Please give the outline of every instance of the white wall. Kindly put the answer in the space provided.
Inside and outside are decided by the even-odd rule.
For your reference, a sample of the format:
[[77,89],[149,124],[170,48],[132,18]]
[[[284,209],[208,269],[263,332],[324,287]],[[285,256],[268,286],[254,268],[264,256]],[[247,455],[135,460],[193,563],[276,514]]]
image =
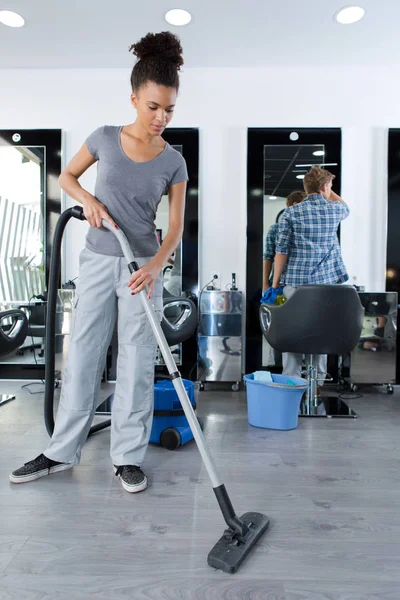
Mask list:
[[[376,290],[384,289],[386,253],[386,163],[387,127],[400,126],[398,102],[400,87],[397,69],[356,67],[340,68],[292,68],[272,67],[268,69],[191,69],[183,73],[180,100],[172,126],[196,126],[200,128],[200,191],[201,197],[200,220],[200,263],[201,284],[207,283],[214,271],[220,271],[223,285],[228,282],[234,270],[237,274],[239,289],[245,287],[246,245],[246,127],[343,127],[342,175],[342,194],[352,208],[352,214],[343,227],[342,241],[344,258],[353,281]],[[92,130],[102,124],[129,123],[134,117],[129,101],[129,72],[122,70],[0,70],[0,128],[62,128],[66,133],[65,160],[69,159]],[[77,272],[77,255],[84,242],[84,225],[77,222],[68,230],[65,277],[74,277]],[[89,188],[93,185],[96,170],[91,169],[83,181]]]

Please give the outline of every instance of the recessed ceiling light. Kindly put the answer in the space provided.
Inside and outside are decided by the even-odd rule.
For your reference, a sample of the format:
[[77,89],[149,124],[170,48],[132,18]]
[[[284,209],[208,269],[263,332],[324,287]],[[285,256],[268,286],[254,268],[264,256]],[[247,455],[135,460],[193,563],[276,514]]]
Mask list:
[[168,23],[175,26],[184,26],[190,23],[191,19],[192,19],[191,14],[187,11],[183,9],[172,9],[166,13],[165,18]]
[[24,26],[25,22],[23,17],[17,13],[10,11],[6,10],[2,10],[0,13],[0,23],[1,23],[7,26],[16,28]]
[[340,24],[345,24],[343,25],[352,24],[357,22],[363,18],[365,14],[365,9],[361,7],[357,6],[348,6],[344,7],[337,12],[334,17],[336,21]]
[[271,200],[275,200],[278,198],[275,196],[270,196],[269,199]]
[[304,179],[305,175],[303,174],[301,175],[297,175],[296,178],[300,180]]
[[317,156],[322,156],[326,153],[322,150],[319,150],[312,153],[314,154],[312,155]]

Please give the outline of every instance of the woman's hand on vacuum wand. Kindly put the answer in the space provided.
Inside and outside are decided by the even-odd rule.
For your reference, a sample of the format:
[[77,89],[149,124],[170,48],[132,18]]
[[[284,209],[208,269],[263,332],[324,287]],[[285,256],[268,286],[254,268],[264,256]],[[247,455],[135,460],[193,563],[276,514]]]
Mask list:
[[148,298],[150,299],[152,295],[154,284],[162,269],[162,265],[154,259],[152,259],[137,271],[133,273],[129,282],[128,286],[131,290],[132,295],[138,294],[140,292],[148,285]]
[[99,228],[102,227],[102,219],[108,221],[114,227],[118,229],[117,225],[111,217],[108,212],[105,206],[101,203],[93,196],[89,195],[88,198],[83,201],[83,211],[86,219],[90,225],[90,226]]

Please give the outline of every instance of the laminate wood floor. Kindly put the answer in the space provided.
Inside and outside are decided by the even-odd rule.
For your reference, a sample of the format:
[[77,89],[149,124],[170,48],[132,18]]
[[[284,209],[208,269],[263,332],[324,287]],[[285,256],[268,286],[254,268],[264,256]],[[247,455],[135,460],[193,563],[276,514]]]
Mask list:
[[[143,467],[150,481],[147,491],[133,496],[124,491],[113,473],[109,456],[109,430],[90,437],[83,451],[81,466],[22,486],[9,484],[8,473],[44,450],[48,440],[42,419],[43,393],[32,395],[18,383],[2,382],[0,392],[17,390],[17,399],[0,407],[0,600],[161,600],[400,600],[400,393],[389,396],[380,389],[365,390],[363,398],[349,402],[359,415],[357,420],[300,419],[298,430],[286,432],[252,428],[247,421],[245,392],[206,391],[198,395],[198,414],[203,418],[208,441],[238,515],[250,510],[263,512],[271,518],[271,527],[235,576],[212,570],[207,564],[207,554],[224,530],[224,524],[194,441],[174,452],[150,445]],[[41,391],[41,387],[33,384],[29,391]]]

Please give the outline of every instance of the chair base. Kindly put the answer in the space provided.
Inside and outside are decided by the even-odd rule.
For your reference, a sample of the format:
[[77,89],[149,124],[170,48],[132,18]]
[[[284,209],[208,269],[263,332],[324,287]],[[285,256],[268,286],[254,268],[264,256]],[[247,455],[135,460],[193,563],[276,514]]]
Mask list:
[[350,408],[338,397],[319,397],[317,403],[309,403],[306,394],[301,403],[300,408],[299,417],[312,417],[335,418],[358,418],[358,415]]
[[0,407],[3,403],[4,404],[15,399],[16,397],[17,396],[13,395],[0,394]]

